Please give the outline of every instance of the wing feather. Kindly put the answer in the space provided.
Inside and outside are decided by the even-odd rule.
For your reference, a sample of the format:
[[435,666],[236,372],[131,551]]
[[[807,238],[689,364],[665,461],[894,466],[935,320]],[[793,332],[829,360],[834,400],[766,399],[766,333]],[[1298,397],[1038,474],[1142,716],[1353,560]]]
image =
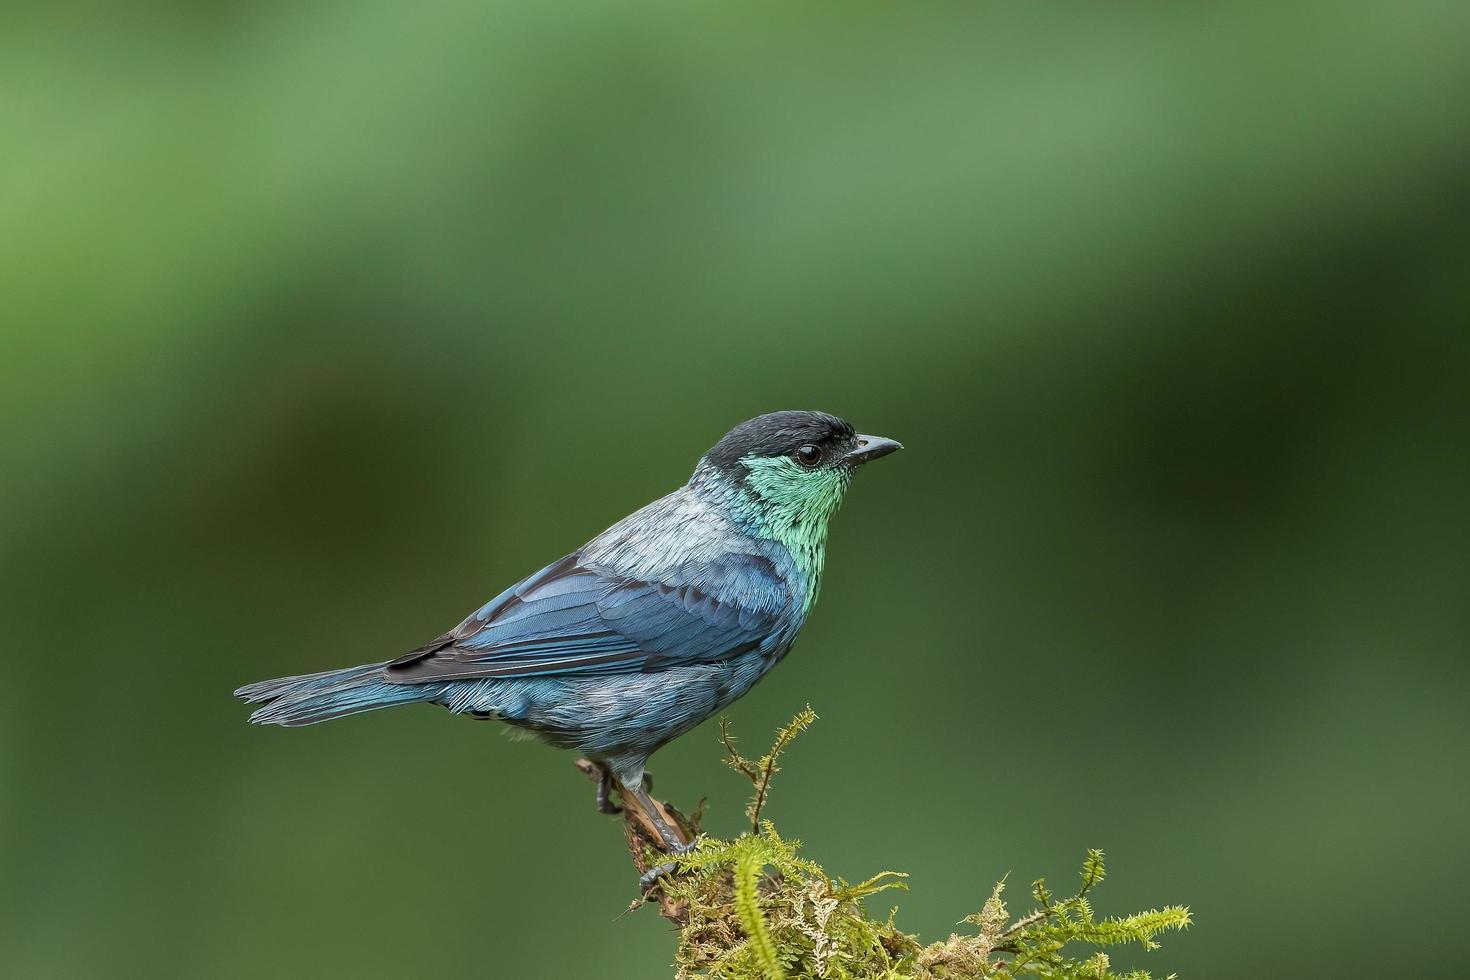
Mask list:
[[498,677],[504,678],[618,673],[657,670],[680,664],[718,661],[764,647],[780,635],[788,590],[770,562],[758,556],[734,556],[713,569],[684,569],[681,584],[655,583],[625,577],[583,565],[575,553],[506,590],[450,632],[388,664],[387,680],[406,683]]

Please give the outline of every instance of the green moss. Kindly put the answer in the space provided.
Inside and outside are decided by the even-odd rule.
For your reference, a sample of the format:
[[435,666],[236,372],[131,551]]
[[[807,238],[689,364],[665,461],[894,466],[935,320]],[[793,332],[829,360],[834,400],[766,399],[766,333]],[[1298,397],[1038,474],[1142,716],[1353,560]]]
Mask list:
[[1171,906],[1123,917],[1097,917],[1089,895],[1107,874],[1101,850],[1088,851],[1076,893],[1058,900],[1041,879],[1032,884],[1033,910],[1013,920],[1003,900],[1004,881],[996,884],[979,911],[962,920],[974,929],[928,945],[895,926],[896,909],[880,920],[871,917],[864,903],[876,893],[907,887],[902,873],[885,871],[853,884],[799,855],[800,842],[783,838],[761,814],[780,752],[816,718],[808,708],[780,733],[770,753],[758,760],[744,759],[736,750],[727,728],[721,729],[732,767],[749,777],[756,789],[748,811],[753,829],[732,841],[702,839],[697,849],[677,860],[680,873],[663,882],[667,896],[687,911],[675,960],[678,980],[849,980],[1007,980],[1023,976],[1086,980],[1149,980],[1148,972],[1113,973],[1103,948],[1132,942],[1152,951],[1161,932],[1186,928],[1191,920],[1187,907]]

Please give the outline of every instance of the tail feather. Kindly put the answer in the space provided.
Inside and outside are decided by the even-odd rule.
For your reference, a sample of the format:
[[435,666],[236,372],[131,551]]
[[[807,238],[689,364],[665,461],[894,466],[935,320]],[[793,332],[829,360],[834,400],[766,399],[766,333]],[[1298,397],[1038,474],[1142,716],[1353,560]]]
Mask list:
[[243,686],[233,693],[247,703],[260,705],[248,719],[254,723],[299,727],[384,707],[431,700],[443,685],[405,685],[388,683],[383,678],[384,663],[379,663],[326,672],[273,679]]

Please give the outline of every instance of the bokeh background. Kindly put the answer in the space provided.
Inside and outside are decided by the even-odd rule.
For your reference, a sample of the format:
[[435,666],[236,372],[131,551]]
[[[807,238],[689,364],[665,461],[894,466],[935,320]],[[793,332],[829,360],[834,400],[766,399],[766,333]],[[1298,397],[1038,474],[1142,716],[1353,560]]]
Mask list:
[[[420,3],[164,3],[11,9],[0,32],[0,597],[5,655],[0,697],[0,973],[12,977],[666,977],[673,937],[652,911],[618,917],[634,886],[616,823],[598,816],[570,757],[422,707],[298,731],[251,729],[229,691],[243,681],[386,658],[430,638],[507,584],[684,480],[697,455],[737,420],[778,407],[828,408],[909,446],[862,475],[834,527],[824,599],[793,655],[730,714],[752,749],[808,700],[824,719],[795,748],[768,812],[835,873],[911,872],[899,922],[937,939],[981,902],[995,878],[1070,880],[1086,846],[1106,847],[1114,864],[1101,909],[1191,903],[1199,924],[1158,952],[1114,961],[1187,976],[1463,976],[1466,872],[1470,546],[1470,114],[1470,7],[1450,2],[934,7]],[[708,794],[715,833],[736,832],[744,793],[705,726],[655,758],[659,793],[685,804]]]

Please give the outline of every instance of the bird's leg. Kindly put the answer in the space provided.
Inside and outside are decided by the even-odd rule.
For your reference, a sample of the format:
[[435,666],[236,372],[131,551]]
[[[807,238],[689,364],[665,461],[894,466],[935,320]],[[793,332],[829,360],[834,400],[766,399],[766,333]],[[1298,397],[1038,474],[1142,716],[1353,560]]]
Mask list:
[[661,813],[661,809],[641,785],[635,788],[619,784],[619,791],[626,801],[630,797],[637,808],[648,816],[648,821],[657,833],[665,849],[672,853],[679,853],[689,845],[680,831],[668,823]]
[[605,766],[589,759],[579,759],[576,766],[596,784],[596,808],[600,813],[616,815],[622,812],[622,808],[613,802],[610,796],[613,786],[613,780],[610,770]]
[[[576,761],[577,768],[588,778],[598,784],[599,810],[604,802],[610,807],[609,792],[615,788],[623,803],[624,830],[637,867],[644,868],[648,844],[676,856],[693,850],[699,838],[688,839],[691,833],[697,833],[697,828],[686,831],[685,826],[693,827],[671,808],[654,800],[649,794],[653,781],[645,774],[635,788],[630,788],[612,775],[609,766],[582,757]],[[673,872],[677,866],[672,863],[663,863],[649,869],[640,876],[641,893],[645,895],[660,878]]]
[[598,811],[605,814],[618,814],[622,812],[622,808],[611,801],[610,796],[612,785],[612,777],[610,772],[605,768],[600,767],[600,774],[598,780],[596,795],[596,803]]
[[[697,840],[686,840],[680,831],[669,824],[662,814],[662,809],[652,798],[645,787],[646,776],[636,788],[619,783],[618,787],[625,804],[646,818],[646,822],[658,835],[665,851],[674,856],[687,854],[697,846]],[[639,877],[640,892],[646,893],[661,878],[673,872],[676,868],[675,863],[669,862],[651,867]]]

